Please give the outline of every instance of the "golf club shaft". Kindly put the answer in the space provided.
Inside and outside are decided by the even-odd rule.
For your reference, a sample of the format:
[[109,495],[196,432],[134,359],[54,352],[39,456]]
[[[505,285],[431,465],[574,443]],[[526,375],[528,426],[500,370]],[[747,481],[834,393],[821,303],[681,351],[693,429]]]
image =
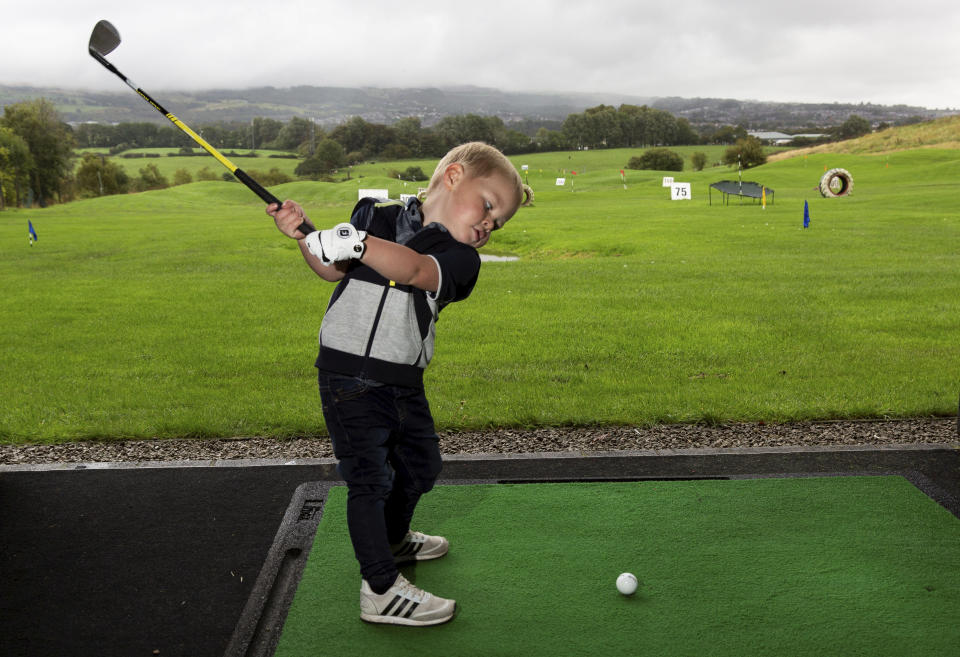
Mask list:
[[[164,108],[147,93],[130,80],[104,57],[91,48],[88,53],[106,68],[116,75],[152,106],[209,153],[213,156],[239,180],[260,197],[267,204],[277,204],[278,209],[282,202],[234,164],[178,118]],[[297,229],[305,235],[316,231],[304,221]]]

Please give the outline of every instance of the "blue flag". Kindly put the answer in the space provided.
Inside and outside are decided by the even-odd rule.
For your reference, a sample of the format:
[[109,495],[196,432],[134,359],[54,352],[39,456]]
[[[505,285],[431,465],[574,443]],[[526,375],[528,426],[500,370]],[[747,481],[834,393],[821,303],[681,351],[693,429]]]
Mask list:
[[808,228],[810,223],[810,219],[808,203],[805,199],[804,210],[803,227]]
[[33,226],[32,227],[32,222],[28,220],[28,227],[31,247],[34,241],[39,241],[35,230]]

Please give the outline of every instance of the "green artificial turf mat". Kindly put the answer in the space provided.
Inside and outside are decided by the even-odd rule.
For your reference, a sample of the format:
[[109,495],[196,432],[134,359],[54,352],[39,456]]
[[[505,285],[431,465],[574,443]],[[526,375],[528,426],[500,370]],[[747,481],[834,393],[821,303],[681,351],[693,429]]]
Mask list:
[[[902,478],[869,476],[708,481],[440,486],[422,499],[414,524],[416,529],[449,537],[452,551],[442,559],[402,568],[402,572],[423,589],[458,600],[458,614],[449,624],[428,628],[369,625],[359,620],[359,573],[345,524],[346,488],[333,488],[276,653],[283,657],[374,655],[777,655],[957,655],[960,640],[960,521]],[[618,595],[614,579],[625,570],[635,573],[643,584],[633,598]]]

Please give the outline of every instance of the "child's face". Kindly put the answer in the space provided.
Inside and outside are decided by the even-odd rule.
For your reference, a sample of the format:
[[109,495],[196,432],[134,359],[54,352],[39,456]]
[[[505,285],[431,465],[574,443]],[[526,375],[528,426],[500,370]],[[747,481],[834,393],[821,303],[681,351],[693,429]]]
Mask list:
[[495,173],[482,177],[470,177],[459,164],[451,164],[445,172],[442,185],[431,204],[429,220],[443,224],[457,241],[479,248],[486,244],[492,231],[503,227],[517,209],[514,198],[515,192],[513,185],[501,174]]

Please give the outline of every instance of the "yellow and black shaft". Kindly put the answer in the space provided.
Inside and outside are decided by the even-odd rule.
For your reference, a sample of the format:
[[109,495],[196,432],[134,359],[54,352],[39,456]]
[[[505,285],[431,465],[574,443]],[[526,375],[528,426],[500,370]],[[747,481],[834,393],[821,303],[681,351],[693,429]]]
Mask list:
[[[215,158],[238,179],[268,204],[276,203],[279,207],[281,201],[233,163],[177,117],[168,111],[147,93],[129,79],[105,58],[103,50],[110,51],[119,44],[119,33],[106,21],[100,21],[95,28],[90,41],[89,52],[91,56],[116,75],[146,101]],[[305,235],[316,230],[304,222],[297,228]],[[109,45],[105,49],[102,44],[104,37]]]

